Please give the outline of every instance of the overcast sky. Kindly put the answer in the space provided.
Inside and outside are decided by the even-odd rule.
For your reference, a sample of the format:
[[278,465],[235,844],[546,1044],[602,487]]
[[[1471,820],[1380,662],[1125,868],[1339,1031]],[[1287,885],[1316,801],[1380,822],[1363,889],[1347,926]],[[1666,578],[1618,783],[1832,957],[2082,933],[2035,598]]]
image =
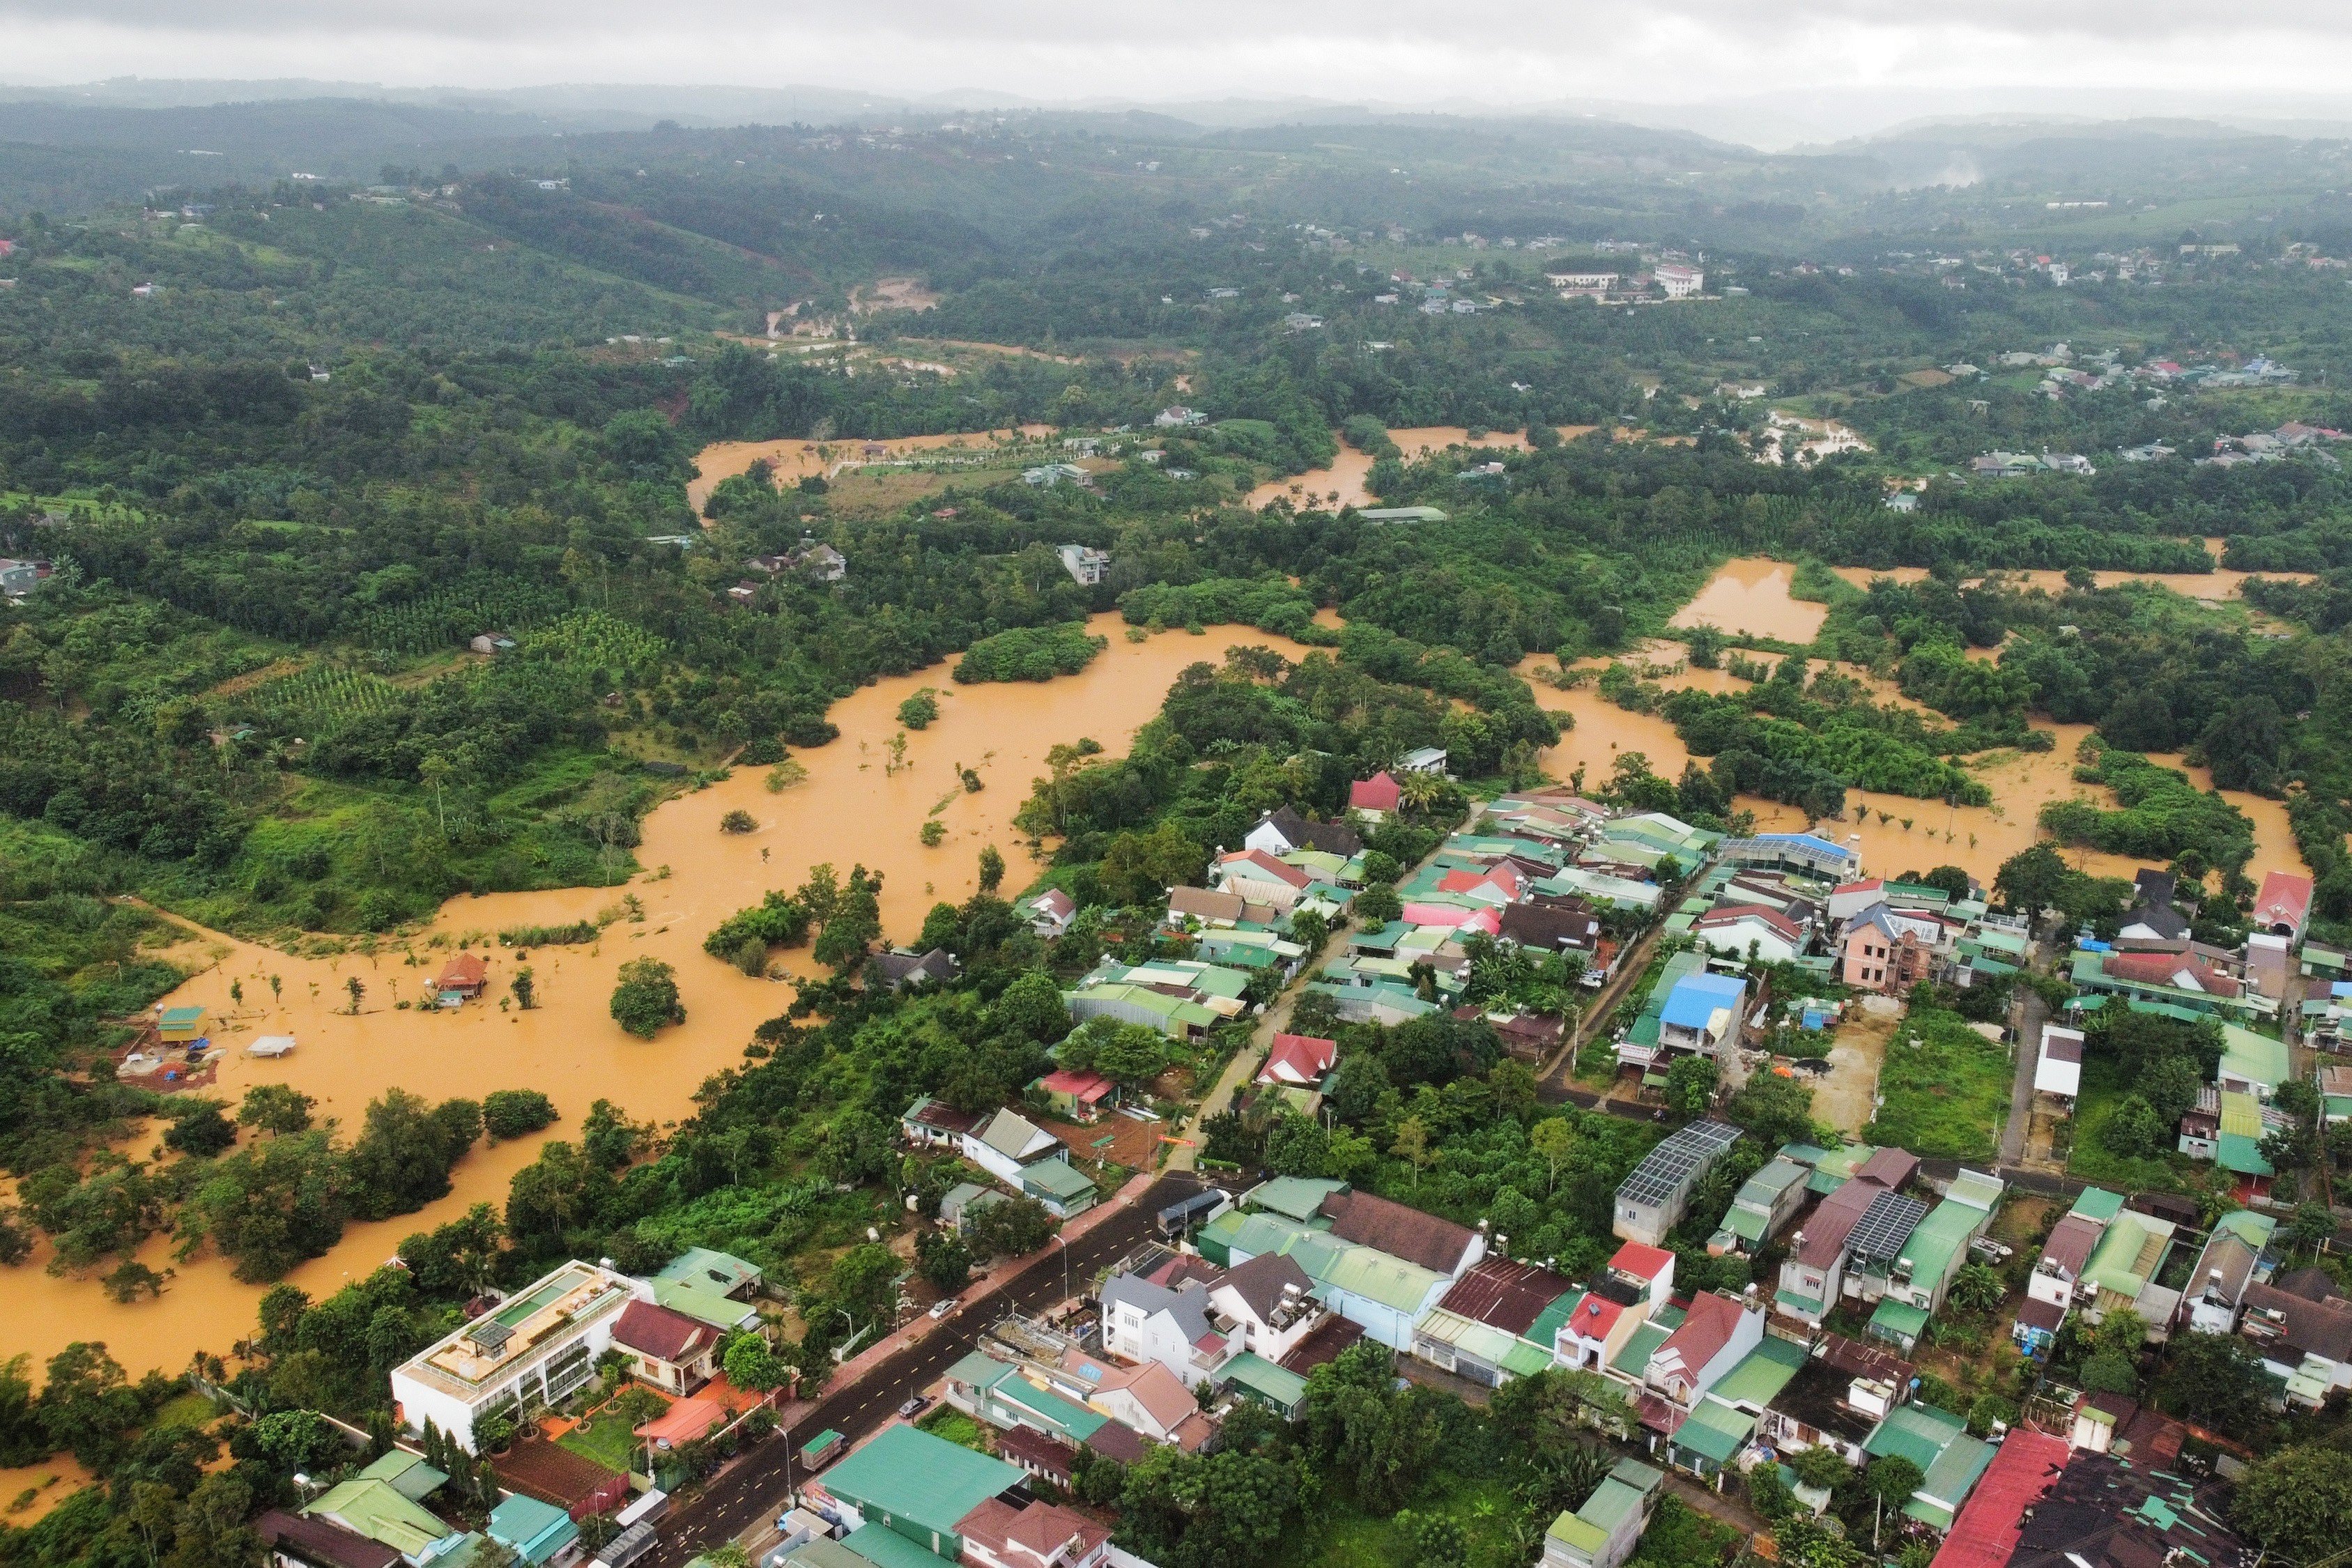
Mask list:
[[986,89],[1039,100],[1309,97],[1400,103],[1472,100],[1505,106],[1591,98],[1671,104],[1832,89],[1921,89],[1935,94],[1994,86],[2046,88],[2048,110],[2066,113],[2092,89],[2157,114],[2179,110],[2173,93],[2328,95],[2352,118],[2352,10],[2296,0],[2239,0],[2222,12],[2186,0],[1978,0],[1964,6],[1901,0],[1200,0],[1177,7],[1046,0],[862,0],[824,7],[794,0],[0,0],[0,79],[64,84],[121,76],[252,79],[292,76],[485,88],[572,82],[804,84],[917,93]]

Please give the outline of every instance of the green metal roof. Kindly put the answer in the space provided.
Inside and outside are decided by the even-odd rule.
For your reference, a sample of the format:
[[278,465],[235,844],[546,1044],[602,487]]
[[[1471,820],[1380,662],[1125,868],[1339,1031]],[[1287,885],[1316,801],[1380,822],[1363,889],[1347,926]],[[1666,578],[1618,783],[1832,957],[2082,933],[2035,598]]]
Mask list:
[[1448,1278],[1365,1245],[1349,1247],[1318,1276],[1318,1284],[1366,1299],[1399,1311],[1417,1312]]
[[1929,1322],[1929,1313],[1925,1310],[1890,1296],[1882,1299],[1868,1322],[1873,1331],[1884,1331],[1881,1336],[1906,1345],[1915,1342]]
[[1567,1323],[1585,1293],[1580,1288],[1565,1293],[1543,1310],[1526,1331],[1524,1338],[1536,1345],[1549,1346],[1556,1344],[1559,1330]]
[[1673,1445],[1720,1465],[1727,1465],[1746,1444],[1755,1429],[1757,1417],[1711,1398],[1704,1399],[1674,1434]]
[[1671,1335],[1671,1329],[1653,1319],[1635,1329],[1619,1353],[1611,1363],[1612,1369],[1638,1377],[1657,1348]]
[[1991,1462],[1996,1449],[1963,1431],[1946,1446],[1934,1465],[1927,1468],[1926,1480],[1904,1512],[1940,1528],[1948,1528],[1962,1504]]
[[1638,1517],[1645,1502],[1645,1492],[1612,1477],[1605,1479],[1578,1511],[1578,1517],[1605,1531],[1612,1531],[1628,1518]]
[[1227,1363],[1220,1374],[1229,1385],[1236,1385],[1265,1401],[1286,1415],[1296,1410],[1305,1396],[1307,1379],[1246,1351]]
[[1970,1241],[1986,1220],[1986,1211],[1948,1197],[1923,1219],[1901,1247],[1899,1260],[1911,1263],[1914,1286],[1930,1291],[1958,1268]]
[[1711,1397],[1729,1405],[1751,1405],[1760,1408],[1768,1405],[1803,1366],[1808,1357],[1803,1347],[1769,1334],[1708,1391]]
[[355,1532],[411,1557],[422,1556],[435,1543],[456,1532],[446,1524],[383,1480],[354,1478],[335,1486],[302,1510],[304,1514],[331,1518]]
[[1813,1173],[1809,1179],[1809,1191],[1825,1196],[1842,1187],[1857,1169],[1877,1152],[1875,1146],[1849,1142],[1823,1152],[1813,1163]]
[[1064,1160],[1048,1158],[1023,1167],[1021,1173],[1024,1186],[1036,1189],[1055,1198],[1065,1201],[1095,1193],[1097,1189],[1092,1180]]
[[420,1501],[447,1482],[449,1476],[427,1463],[421,1455],[394,1447],[358,1471],[355,1479],[382,1481],[412,1501]]
[[2082,1282],[2126,1297],[2136,1298],[2147,1283],[2147,1276],[2138,1268],[2141,1258],[2153,1239],[2170,1237],[2175,1227],[2168,1221],[2136,1213],[2121,1213],[2110,1223],[2078,1279]]
[[1962,1418],[1932,1406],[1913,1404],[1898,1406],[1885,1416],[1865,1440],[1864,1449],[1874,1458],[1895,1454],[1909,1459],[1925,1473],[1930,1469],[1951,1441],[1965,1435],[1966,1424]]
[[869,1443],[843,1458],[820,1478],[824,1490],[868,1513],[880,1512],[925,1531],[954,1539],[956,1523],[981,1503],[1027,1479],[1026,1473],[1016,1467],[903,1424],[887,1427]]
[[2221,1072],[2274,1089],[2291,1075],[2289,1050],[2284,1042],[2225,1022],[2221,1026],[2223,1046]]
[[729,1292],[762,1278],[759,1267],[728,1253],[700,1247],[690,1247],[652,1276],[656,1280],[688,1280],[699,1288]]
[[2126,1200],[2123,1194],[2091,1186],[2084,1190],[2077,1197],[2070,1212],[2103,1224],[2112,1221],[2123,1209]]
[[2216,1139],[2216,1163],[2222,1168],[2242,1175],[2270,1176],[2275,1173],[2274,1167],[2261,1155],[2261,1141],[2240,1133],[2221,1132]]
[[564,1510],[520,1493],[509,1495],[492,1510],[488,1521],[488,1533],[510,1547],[532,1568],[548,1561],[579,1535],[578,1528]]
[[652,1282],[656,1303],[721,1330],[732,1330],[758,1315],[753,1308],[714,1289],[706,1289],[688,1279],[655,1278]]
[[[805,1540],[779,1559],[798,1568],[873,1568],[873,1560],[868,1556],[859,1556],[843,1542],[838,1542],[828,1535],[819,1535],[812,1540]],[[695,1563],[709,1563],[705,1556],[698,1556]],[[908,1547],[915,1547],[915,1552],[923,1552],[908,1539]],[[935,1563],[945,1563],[948,1560],[940,1555]],[[882,1535],[889,1535],[889,1531],[882,1531]],[[687,1563],[687,1568],[694,1568],[694,1563]]]
[[1334,1194],[1349,1190],[1347,1183],[1333,1180],[1285,1175],[1273,1177],[1245,1194],[1247,1201],[1255,1206],[1303,1223],[1313,1221],[1323,1200]]
[[952,1364],[945,1375],[949,1381],[991,1389],[999,1380],[1016,1370],[1010,1364],[976,1350],[968,1352]]
[[1601,1529],[1572,1513],[1562,1511],[1547,1530],[1547,1536],[1590,1559],[1595,1559],[1606,1548],[1607,1535]]
[[[785,1554],[780,1561],[803,1568],[868,1568],[872,1561],[850,1550],[844,1542],[820,1536],[803,1542]],[[696,1563],[708,1563],[708,1557],[698,1557]]]
[[876,1568],[948,1568],[949,1561],[880,1524],[869,1523],[852,1532],[839,1544]]
[[1107,1424],[1108,1416],[1051,1391],[1038,1387],[1025,1377],[1015,1375],[1001,1378],[989,1392],[994,1400],[1026,1410],[1061,1436],[1081,1443]]

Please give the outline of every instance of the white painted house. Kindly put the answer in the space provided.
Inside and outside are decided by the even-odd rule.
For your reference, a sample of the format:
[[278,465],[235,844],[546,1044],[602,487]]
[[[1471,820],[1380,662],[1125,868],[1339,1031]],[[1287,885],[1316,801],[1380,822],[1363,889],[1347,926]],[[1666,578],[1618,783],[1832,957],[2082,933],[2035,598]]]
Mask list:
[[593,1264],[574,1260],[561,1267],[392,1370],[390,1380],[397,1421],[404,1430],[419,1434],[429,1421],[473,1453],[476,1423],[493,1415],[518,1415],[557,1405],[593,1379],[595,1361],[613,1346],[613,1326],[630,1301],[654,1302],[654,1286]]

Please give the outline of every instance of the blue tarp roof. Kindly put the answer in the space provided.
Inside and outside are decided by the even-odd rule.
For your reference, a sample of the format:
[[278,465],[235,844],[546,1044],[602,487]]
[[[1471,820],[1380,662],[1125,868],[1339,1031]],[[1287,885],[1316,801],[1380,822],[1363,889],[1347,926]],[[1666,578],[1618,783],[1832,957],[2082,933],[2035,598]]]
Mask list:
[[1668,996],[1661,1015],[1662,1022],[1682,1027],[1706,1028],[1717,1010],[1738,1006],[1744,995],[1744,983],[1729,976],[1703,973],[1687,975],[1677,983]]

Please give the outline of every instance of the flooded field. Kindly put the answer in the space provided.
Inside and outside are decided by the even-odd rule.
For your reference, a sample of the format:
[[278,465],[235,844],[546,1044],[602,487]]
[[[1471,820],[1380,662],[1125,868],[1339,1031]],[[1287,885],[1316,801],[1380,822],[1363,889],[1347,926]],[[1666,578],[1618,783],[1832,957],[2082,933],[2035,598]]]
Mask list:
[[85,1485],[92,1484],[94,1478],[71,1454],[61,1452],[37,1465],[0,1469],[0,1523],[22,1529],[33,1524]]
[[[754,1026],[790,1004],[788,984],[748,977],[700,951],[709,929],[772,888],[792,889],[818,860],[881,870],[885,931],[908,941],[935,900],[961,901],[976,889],[976,854],[993,841],[1012,863],[1006,887],[1016,890],[1034,873],[1011,821],[1052,745],[1090,735],[1118,755],[1184,666],[1242,642],[1267,644],[1296,658],[1309,649],[1249,628],[1222,628],[1207,637],[1171,632],[1130,645],[1114,615],[1095,621],[1110,646],[1084,674],[1043,684],[953,685],[944,665],[863,689],[831,710],[842,738],[800,755],[809,778],[782,794],[768,793],[761,767],[667,804],[646,819],[639,859],[649,870],[632,885],[646,918],[608,924],[596,945],[530,952],[541,1005],[528,1013],[500,1009],[521,955],[484,942],[501,927],[593,919],[621,897],[618,889],[578,889],[457,899],[404,951],[310,961],[209,932],[177,956],[207,968],[167,999],[212,1009],[211,1037],[228,1052],[215,1093],[233,1102],[254,1082],[285,1082],[320,1100],[319,1113],[354,1127],[369,1100],[397,1085],[436,1098],[530,1086],[550,1094],[564,1117],[548,1136],[569,1137],[593,1099],[609,1097],[636,1119],[670,1122],[690,1112],[693,1090],[711,1072],[736,1062]],[[134,1377],[152,1366],[177,1373],[199,1347],[221,1353],[250,1331],[261,1287],[240,1285],[209,1255],[181,1265],[161,1300],[118,1307],[93,1282],[48,1276],[46,1250],[0,1276],[0,1358],[29,1352],[37,1365],[70,1340],[101,1338]],[[536,1156],[535,1137],[477,1150],[458,1166],[451,1196],[420,1214],[348,1228],[341,1245],[289,1277],[317,1297],[382,1264],[404,1236],[457,1215],[475,1200],[502,1205],[511,1174]],[[619,964],[646,954],[675,965],[688,1021],[647,1042],[623,1034],[605,1011]],[[409,1010],[460,940],[469,937],[489,962],[485,997],[452,1012]],[[938,692],[940,718],[908,738],[904,763],[893,771],[887,751],[899,702],[926,685]],[[254,1037],[279,1032],[299,1038],[292,1055],[265,1063],[242,1054]],[[740,807],[761,824],[749,835],[722,834],[719,819]],[[141,1258],[158,1271],[173,1266],[169,1238],[156,1238]],[[941,847],[924,847],[917,834],[935,814],[950,832]],[[952,770],[976,769],[986,788],[966,794]],[[357,975],[366,990],[354,1017],[346,981]],[[152,1136],[127,1150],[143,1157]],[[806,966],[806,950],[782,956]]]
[[[1817,830],[1841,841],[1856,840],[1872,876],[1956,864],[1989,885],[2002,861],[2037,840],[2036,813],[2046,801],[2079,795],[2105,795],[2072,780],[2074,752],[2088,726],[2054,726],[2057,748],[2050,753],[1991,752],[1975,769],[1994,795],[1989,807],[1948,807],[1941,803],[1849,792],[1847,821],[1821,824]],[[1661,717],[1629,712],[1610,703],[1591,685],[1563,692],[1540,679],[1552,661],[1543,657],[1522,665],[1541,706],[1575,716],[1575,728],[1543,758],[1548,773],[1564,781],[1580,763],[1591,788],[1605,783],[1623,752],[1641,752],[1654,773],[1674,780],[1692,759],[1670,723]],[[1797,831],[1807,825],[1795,807],[1744,796],[1738,804],[1755,812],[1761,831]],[[1669,689],[1691,687],[1719,690],[1743,684],[1719,671],[1685,671],[1660,680]],[[2066,850],[2069,862],[2096,873],[2129,875],[2132,863],[2090,851]],[[2283,852],[2294,864],[2293,843],[2286,839]]]
[[700,474],[688,484],[688,501],[698,518],[712,490],[722,479],[746,472],[754,461],[764,458],[773,465],[780,482],[793,482],[805,477],[826,475],[841,463],[866,460],[868,446],[882,448],[881,457],[895,458],[947,448],[983,453],[992,444],[1051,434],[1049,426],[1034,425],[1003,431],[910,437],[869,442],[862,438],[843,437],[823,442],[794,438],[714,443],[701,449],[694,458]]
[[[1257,486],[1246,498],[1246,505],[1258,509],[1286,496],[1301,506],[1313,503],[1370,507],[1380,503],[1364,487],[1374,459],[1343,442],[1332,465]],[[1408,460],[1416,460],[1458,444],[1473,444],[1465,427],[1412,427],[1393,429],[1388,433]],[[1492,431],[1475,440],[1475,446],[1501,450],[1527,450],[1525,431]],[[1591,432],[1593,426],[1559,426],[1563,440],[1572,440]]]
[[[2111,587],[2127,582],[2151,582],[2183,596],[2209,602],[2223,602],[2238,597],[2244,581],[2252,576],[2305,583],[2315,580],[2313,574],[2294,572],[2252,573],[2217,566],[2208,574],[2156,574],[2103,570],[2092,574],[2098,587]],[[1856,586],[1866,588],[1872,578],[1885,576],[1906,583],[1921,581],[1928,574],[1924,567],[1901,567],[1881,570],[1861,567],[1838,567],[1835,573]],[[2056,595],[2065,588],[2065,573],[2056,570],[2004,571],[2000,575],[2012,582]],[[2228,542],[2221,537],[2201,541],[2210,557],[2217,562],[2221,558]]]
[[1682,629],[1708,624],[1725,632],[1802,644],[1813,641],[1828,615],[1828,605],[1794,599],[1791,595],[1795,566],[1789,563],[1757,557],[1729,561],[1668,624]]
[[[1820,826],[1828,837],[1856,843],[1872,876],[1958,865],[1989,886],[2002,861],[2038,840],[2038,811],[2051,801],[2084,795],[2113,806],[2111,792],[2078,784],[2072,777],[2076,750],[2092,727],[2042,723],[2056,742],[2050,752],[1991,752],[1966,764],[1985,782],[1994,798],[1988,807],[1953,807],[1938,802],[1849,792],[1846,821]],[[1655,773],[1675,779],[1690,758],[1672,726],[1660,717],[1628,712],[1609,702],[1591,685],[1563,692],[1541,679],[1554,661],[1534,655],[1520,667],[1542,706],[1574,714],[1577,727],[1546,758],[1547,771],[1564,780],[1582,763],[1591,787],[1606,781],[1622,752],[1641,751]],[[1701,622],[1805,642],[1818,631],[1824,607],[1789,598],[1793,568],[1769,561],[1728,562],[1671,623],[1681,627]],[[2284,804],[2242,792],[2223,792],[2254,824],[2257,848],[2247,873],[2257,879],[2272,869],[2306,874],[2290,831]],[[1756,812],[1760,830],[1797,830],[1805,826],[1801,813],[1787,805],[1745,797],[1738,804]],[[1660,680],[1667,688],[1726,691],[1745,685],[1725,672],[1685,668]],[[2093,874],[2129,877],[2139,862],[2085,849],[2066,849],[2068,862]],[[1841,671],[1864,682],[1879,702],[1919,707],[1858,667],[1842,666]],[[1633,658],[1652,664],[1675,664],[1685,655],[1680,644],[1662,640],[1648,645]],[[2210,774],[2173,756],[2154,759],[2183,769],[2200,787],[2210,788]],[[1589,658],[1580,668],[1598,668],[1609,661]]]

